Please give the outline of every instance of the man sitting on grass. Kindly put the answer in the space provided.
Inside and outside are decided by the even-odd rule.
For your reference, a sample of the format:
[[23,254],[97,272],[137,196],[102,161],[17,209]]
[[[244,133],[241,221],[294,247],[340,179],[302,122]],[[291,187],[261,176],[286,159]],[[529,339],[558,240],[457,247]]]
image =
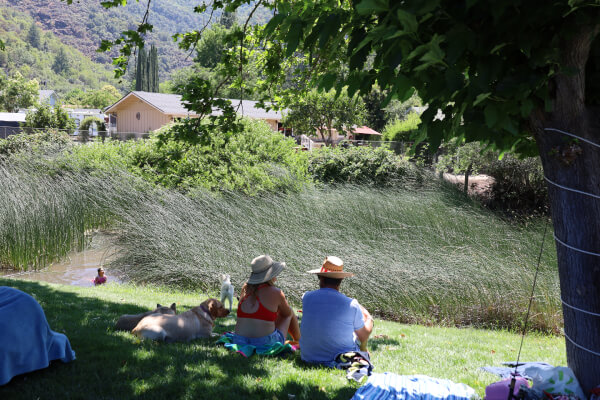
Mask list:
[[[337,257],[328,256],[320,269],[308,271],[308,273],[318,274],[320,290],[306,292],[303,296],[303,315],[300,328],[301,333],[300,340],[301,359],[307,362],[321,364],[332,367],[336,365],[336,356],[342,353],[363,350],[366,354],[367,348],[367,341],[373,329],[373,320],[369,312],[354,299],[347,297],[339,291],[341,283],[344,278],[353,276],[355,274],[343,271],[343,261]],[[360,347],[356,341],[360,341]]]

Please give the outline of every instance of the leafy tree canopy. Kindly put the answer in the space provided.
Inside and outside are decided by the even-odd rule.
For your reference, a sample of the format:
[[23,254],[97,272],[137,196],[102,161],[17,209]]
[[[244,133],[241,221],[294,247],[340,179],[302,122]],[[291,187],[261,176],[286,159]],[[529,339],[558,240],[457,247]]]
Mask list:
[[15,112],[20,108],[29,108],[33,106],[37,103],[39,96],[39,84],[37,80],[26,80],[19,72],[15,72],[12,76],[7,78],[1,75],[0,76],[0,108],[9,112]]
[[[410,0],[403,2],[383,0],[364,0],[354,3],[336,1],[280,0],[267,4],[256,2],[277,12],[265,27],[243,27],[225,39],[232,45],[251,42],[262,51],[263,90],[284,81],[294,57],[300,56],[301,62],[291,69],[296,76],[324,90],[347,88],[348,94],[352,97],[357,91],[366,96],[376,82],[388,92],[384,104],[394,98],[404,102],[417,90],[429,107],[422,117],[421,138],[428,137],[433,147],[455,135],[471,140],[485,140],[498,149],[528,152],[533,151],[528,118],[534,110],[544,111],[551,107],[551,89],[548,84],[556,74],[564,71],[556,49],[563,34],[570,35],[574,24],[580,26],[593,23],[595,17],[586,6],[597,3],[583,0],[544,2],[524,5],[516,0],[458,2],[434,0]],[[115,59],[117,66],[122,66],[132,47],[142,42],[144,34],[152,28],[145,20],[136,31],[128,31],[115,43],[105,43],[106,50],[116,44],[121,46],[121,55]],[[248,65],[248,52],[241,51],[225,56],[222,61],[226,65],[236,56],[240,60],[224,72],[232,77],[238,74],[239,64]],[[180,34],[181,47],[190,47],[202,40],[201,31]],[[214,7],[231,11],[250,1],[225,0],[214,3]],[[446,115],[443,120],[433,120],[439,108]],[[106,7],[121,5],[121,0],[103,2]],[[266,97],[273,97],[273,91],[259,90]],[[195,8],[196,13],[206,11],[206,5]],[[535,14],[527,11],[536,8]]]
[[73,119],[69,117],[68,113],[58,105],[53,108],[45,104],[38,107],[37,110],[30,112],[26,115],[26,120],[22,127],[33,129],[58,129],[66,133],[71,134],[75,131],[76,125]]
[[95,90],[89,90],[85,92],[80,89],[76,89],[71,91],[66,95],[64,100],[66,104],[92,108],[96,108],[101,109],[113,104],[121,98],[122,96],[118,89],[111,85],[104,85],[101,89]]
[[27,35],[27,40],[31,46],[36,47],[34,48],[40,49],[42,45],[41,34],[40,30],[36,23],[34,21],[30,26],[30,28]]
[[312,90],[289,105],[289,109],[284,122],[287,126],[293,127],[297,134],[303,134],[314,137],[317,131],[324,141],[331,142],[334,129],[342,135],[355,125],[362,125],[365,117],[365,108],[364,103],[360,97],[356,96],[351,98],[343,91],[338,97],[334,90],[324,93]]
[[57,74],[61,74],[63,75],[67,74],[70,70],[70,61],[68,56],[66,52],[63,47],[60,47],[57,54],[55,56],[54,62],[52,68]]
[[196,56],[195,60],[200,66],[208,68],[215,68],[221,59],[222,54],[225,50],[225,38],[229,30],[220,24],[215,24],[209,29],[204,32],[196,48]]

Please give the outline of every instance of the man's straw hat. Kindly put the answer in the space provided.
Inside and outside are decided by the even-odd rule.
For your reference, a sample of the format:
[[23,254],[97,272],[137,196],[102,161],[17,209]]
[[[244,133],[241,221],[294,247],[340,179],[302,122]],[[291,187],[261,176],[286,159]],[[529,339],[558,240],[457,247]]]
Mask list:
[[316,274],[319,276],[328,277],[338,279],[355,276],[353,273],[343,271],[343,262],[340,258],[333,256],[327,256],[320,269],[316,269],[308,271],[308,273]]
[[279,274],[283,270],[285,266],[285,262],[274,262],[269,255],[262,255],[253,259],[251,263],[252,272],[247,282],[250,284],[258,284],[262,283],[267,282]]

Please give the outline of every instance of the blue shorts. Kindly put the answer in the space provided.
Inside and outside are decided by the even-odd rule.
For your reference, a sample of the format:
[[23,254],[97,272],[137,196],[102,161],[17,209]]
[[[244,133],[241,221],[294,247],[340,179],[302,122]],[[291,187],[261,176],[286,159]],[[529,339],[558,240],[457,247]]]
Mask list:
[[277,329],[275,329],[273,333],[265,336],[253,338],[243,336],[235,334],[233,338],[233,344],[244,345],[251,345],[257,347],[264,346],[268,346],[273,344],[277,342],[281,343],[285,343],[285,337],[282,332]]

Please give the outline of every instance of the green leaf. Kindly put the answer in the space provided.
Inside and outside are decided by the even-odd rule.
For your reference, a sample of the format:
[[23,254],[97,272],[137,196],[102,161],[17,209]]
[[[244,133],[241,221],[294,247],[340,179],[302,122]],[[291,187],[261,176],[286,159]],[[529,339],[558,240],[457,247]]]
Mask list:
[[397,16],[400,21],[406,32],[410,32],[411,33],[416,32],[418,27],[418,23],[416,17],[412,14],[405,11],[401,9],[398,9],[397,14]]
[[4,51],[5,49],[5,44],[1,39],[0,41],[0,50]]
[[386,1],[380,0],[363,0],[354,7],[359,15],[368,15],[385,12],[389,10],[389,7]]
[[509,44],[507,43],[503,43],[496,45],[490,52],[490,54],[495,54],[499,50],[505,46]]
[[477,3],[480,0],[466,0],[466,8],[467,10]]
[[266,36],[269,36],[281,23],[284,20],[285,16],[284,14],[278,14],[269,20],[269,21],[266,25],[263,32]]
[[395,80],[393,88],[395,93],[397,94],[399,100],[403,102],[407,100],[411,96],[414,91],[413,84],[412,82],[406,75],[399,73]]
[[498,111],[495,105],[491,103],[485,107],[484,111],[484,115],[486,123],[486,124],[489,128],[493,128],[496,124],[498,120]]
[[301,21],[295,20],[291,25],[286,37],[287,46],[286,53],[286,57],[291,57],[299,45],[301,34],[302,36],[303,25]]
[[431,149],[437,149],[442,141],[443,137],[444,129],[443,131],[444,123],[441,121],[434,121],[429,123],[427,127],[427,137],[431,147]]
[[459,90],[464,87],[464,75],[458,71],[454,68],[450,68],[445,71],[444,76],[447,87],[451,93]]
[[332,73],[328,73],[321,77],[319,85],[319,88],[328,91],[332,88],[335,83],[337,79],[337,75]]
[[520,109],[522,118],[527,118],[531,113],[532,109],[533,111],[534,106],[533,102],[529,99],[525,99],[522,103]]
[[279,14],[282,14],[286,16],[291,12],[291,4],[288,2],[284,1],[282,2],[278,2],[277,5],[277,10]]
[[335,36],[339,28],[341,23],[340,16],[336,14],[331,14],[333,15],[328,16],[326,20],[326,24],[321,31],[319,37],[319,46],[322,50],[329,41],[330,37]]
[[483,101],[490,97],[491,93],[492,92],[489,92],[485,93],[480,93],[476,98],[473,104],[473,106],[476,106]]

